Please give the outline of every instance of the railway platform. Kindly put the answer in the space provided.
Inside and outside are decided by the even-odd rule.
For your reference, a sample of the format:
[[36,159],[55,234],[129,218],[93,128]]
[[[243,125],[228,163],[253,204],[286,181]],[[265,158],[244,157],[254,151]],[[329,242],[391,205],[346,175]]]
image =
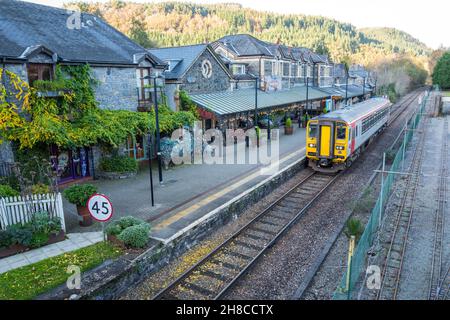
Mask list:
[[[261,174],[261,164],[218,164],[210,165],[206,164],[177,166],[163,171],[163,184],[159,185],[157,166],[153,168],[155,207],[151,206],[149,174],[148,167],[142,168],[135,178],[110,181],[103,180],[93,181],[100,192],[109,196],[115,209],[115,218],[131,215],[149,221],[152,225],[151,237],[167,243],[179,233],[184,231],[200,221],[208,214],[244,193],[302,159],[305,153],[305,128],[299,128],[295,126],[293,135],[285,135],[280,128],[279,141],[279,165],[277,171],[271,175]],[[76,208],[65,201],[64,205],[69,232],[80,232],[100,229],[99,225],[81,229],[77,224]]]

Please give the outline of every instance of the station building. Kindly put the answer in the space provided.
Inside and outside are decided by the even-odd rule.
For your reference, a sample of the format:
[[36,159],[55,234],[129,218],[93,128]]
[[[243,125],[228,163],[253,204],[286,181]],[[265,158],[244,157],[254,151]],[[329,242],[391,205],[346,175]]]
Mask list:
[[[146,88],[150,80],[145,76],[162,74],[168,65],[96,16],[84,13],[78,14],[66,10],[20,1],[5,0],[0,2],[0,65],[2,69],[13,72],[32,87],[35,80],[54,80],[56,66],[89,64],[98,83],[95,87],[95,97],[100,108],[114,110],[121,109],[139,112],[153,105],[154,98]],[[96,146],[87,146],[82,148],[62,149],[54,145],[48,145],[48,151],[54,165],[61,173],[61,182],[83,179],[92,175],[94,169],[98,164],[103,151]],[[145,137],[130,137],[123,144],[120,149],[131,156],[140,159],[148,157],[145,147]],[[10,163],[15,161],[14,146],[9,142],[0,143],[0,163]],[[59,97],[50,95],[47,99],[56,99]],[[1,77],[5,86],[5,77]]]

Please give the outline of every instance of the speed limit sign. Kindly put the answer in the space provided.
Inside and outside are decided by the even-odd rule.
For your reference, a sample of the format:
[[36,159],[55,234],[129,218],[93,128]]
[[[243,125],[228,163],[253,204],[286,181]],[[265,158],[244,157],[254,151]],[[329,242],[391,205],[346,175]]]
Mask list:
[[111,202],[107,196],[100,194],[93,194],[89,199],[87,203],[87,207],[93,219],[94,219],[100,222],[105,222],[112,218],[113,212],[113,208]]

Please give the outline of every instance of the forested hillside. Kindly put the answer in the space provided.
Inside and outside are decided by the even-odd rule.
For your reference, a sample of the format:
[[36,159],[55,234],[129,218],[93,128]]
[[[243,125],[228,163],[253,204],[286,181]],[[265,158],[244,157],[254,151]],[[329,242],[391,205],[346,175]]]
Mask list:
[[384,48],[386,52],[398,53],[403,54],[410,54],[418,56],[427,55],[431,55],[431,50],[426,45],[410,35],[409,34],[399,30],[391,28],[364,28],[358,30],[361,32],[369,39],[373,41],[379,41],[379,45]]
[[[156,3],[136,3],[113,0],[105,3],[90,3],[76,2],[68,4],[67,7],[96,14],[121,31],[145,47],[162,47],[211,42],[228,34],[249,33],[263,40],[282,43],[287,45],[308,47],[319,53],[327,53],[335,63],[344,60],[361,64],[373,69],[377,69],[384,65],[396,63],[408,72],[407,77],[413,77],[420,73],[420,79],[412,79],[411,83],[415,84],[423,79],[424,69],[428,69],[428,63],[431,50],[418,40],[401,31],[385,28],[358,29],[353,25],[322,17],[296,14],[288,15],[258,11],[243,7],[238,4],[219,4],[203,5],[191,3],[170,2]],[[413,67],[418,69],[410,72]],[[408,70],[402,66],[408,65]]]
[[322,53],[329,53],[333,61],[340,61],[343,57],[354,54],[364,49],[368,46],[384,54],[405,53],[416,55],[428,55],[430,50],[419,41],[405,33],[392,29],[366,29],[368,34],[357,29],[353,25],[322,17],[301,15],[287,15],[258,11],[252,9],[244,8],[238,4],[227,4],[205,5],[172,2],[156,3],[133,3],[114,0],[106,3],[96,3],[92,4],[77,2],[68,5],[74,5],[83,11],[91,12],[100,16],[112,25],[144,45],[158,47],[170,46],[209,42],[228,34],[243,33],[248,33],[264,40],[275,42],[280,41],[285,44],[295,46],[306,46]]

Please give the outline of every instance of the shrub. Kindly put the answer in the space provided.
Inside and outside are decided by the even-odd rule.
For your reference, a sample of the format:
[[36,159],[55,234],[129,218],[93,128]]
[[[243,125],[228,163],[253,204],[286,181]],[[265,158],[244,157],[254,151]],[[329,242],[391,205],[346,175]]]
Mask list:
[[292,127],[292,122],[291,118],[288,117],[286,120],[285,126],[288,127]]
[[12,244],[20,244],[25,246],[29,246],[31,243],[33,236],[33,232],[30,224],[23,225],[17,224],[9,226],[8,226],[6,231],[10,235],[12,242]]
[[46,194],[50,192],[50,188],[49,186],[42,183],[39,183],[32,186],[32,194]]
[[136,248],[140,248],[145,247],[149,239],[150,225],[146,223],[143,223],[129,227],[124,230],[118,235],[118,239],[122,241],[126,245],[130,247]]
[[94,185],[90,184],[85,184],[81,185],[74,185],[66,189],[63,193],[67,200],[71,203],[80,206],[86,206],[87,202],[91,196],[97,192],[97,188]]
[[135,159],[125,156],[112,156],[114,157],[107,158],[103,158],[100,163],[99,167],[102,171],[107,172],[123,173],[128,172],[136,172],[138,167],[137,161]]
[[61,230],[61,225],[60,218],[56,217],[50,217],[49,213],[44,211],[40,212],[38,212],[34,214],[30,223],[33,231],[35,233],[43,233],[47,235],[49,235],[52,233],[56,234],[57,233]]
[[351,218],[347,221],[346,226],[346,227],[344,231],[345,235],[349,238],[352,236],[355,236],[356,240],[358,240],[362,234],[364,230],[364,228],[360,220],[359,220],[355,218]]
[[123,217],[118,220],[116,220],[109,224],[106,228],[106,233],[109,235],[118,235],[124,230],[132,226],[140,225],[145,223],[143,220],[136,218],[132,216],[126,216],[128,217]]
[[8,185],[0,185],[0,197],[8,197],[19,196],[20,193]]
[[46,245],[49,239],[49,235],[48,234],[43,232],[38,232],[40,233],[34,233],[30,241],[30,242],[29,246],[32,248],[38,248],[43,246]]
[[13,240],[9,232],[2,230],[0,230],[0,248],[4,247],[8,247],[13,244]]

